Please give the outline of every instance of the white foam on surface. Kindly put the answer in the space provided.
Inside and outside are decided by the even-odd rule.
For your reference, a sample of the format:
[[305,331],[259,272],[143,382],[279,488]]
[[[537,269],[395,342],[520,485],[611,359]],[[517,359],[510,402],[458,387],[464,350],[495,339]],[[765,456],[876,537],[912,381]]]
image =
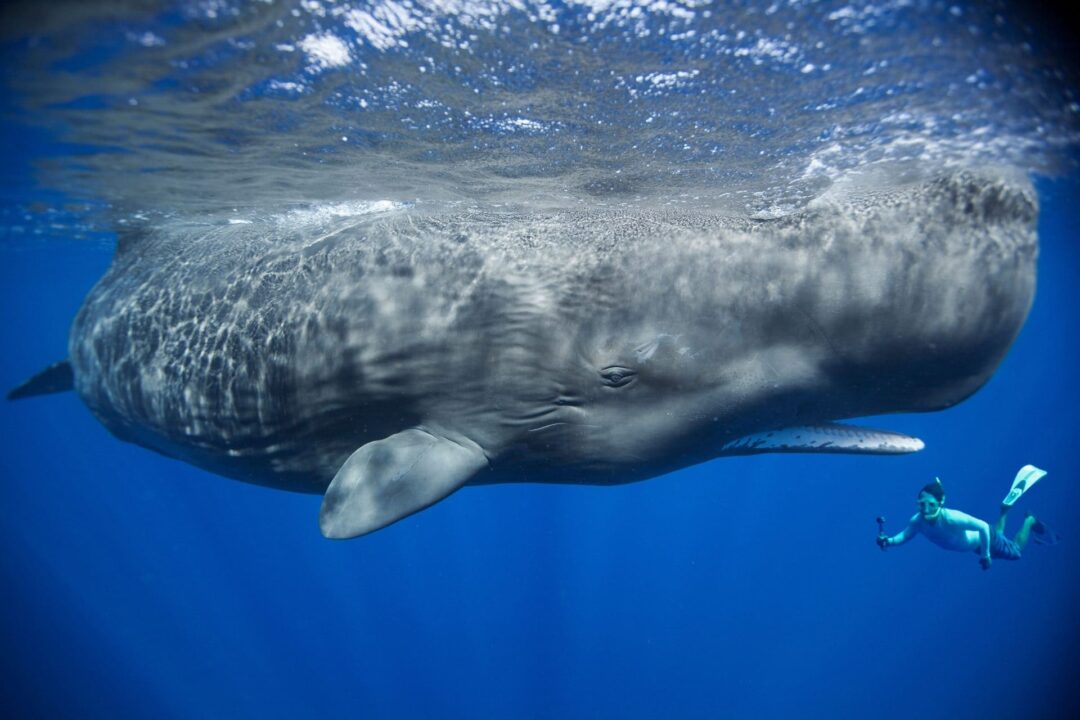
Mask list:
[[388,213],[397,211],[406,207],[406,203],[386,200],[377,201],[355,201],[330,204],[302,209],[294,209],[275,217],[279,223],[298,225],[313,224],[335,219],[356,217],[380,213]]
[[318,72],[347,65],[352,62],[352,56],[348,47],[342,39],[331,33],[309,34],[299,42],[299,46],[307,55],[309,62],[309,68],[313,71]]

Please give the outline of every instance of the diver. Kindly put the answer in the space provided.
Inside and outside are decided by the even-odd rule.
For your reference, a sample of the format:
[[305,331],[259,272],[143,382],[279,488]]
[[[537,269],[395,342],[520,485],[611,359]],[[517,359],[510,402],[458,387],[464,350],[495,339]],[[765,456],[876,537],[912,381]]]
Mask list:
[[1009,493],[1002,502],[999,517],[993,527],[984,521],[960,511],[943,507],[945,502],[945,491],[939,478],[923,487],[917,497],[918,512],[913,516],[905,529],[891,537],[884,533],[884,518],[878,517],[879,531],[877,543],[882,550],[894,545],[901,545],[920,533],[935,544],[949,550],[979,553],[979,563],[985,571],[991,567],[993,559],[1019,560],[1029,538],[1041,544],[1052,545],[1058,542],[1058,536],[1032,514],[1027,514],[1020,529],[1012,539],[1005,536],[1004,529],[1008,512],[1019,498],[1047,472],[1027,464],[1017,474]]

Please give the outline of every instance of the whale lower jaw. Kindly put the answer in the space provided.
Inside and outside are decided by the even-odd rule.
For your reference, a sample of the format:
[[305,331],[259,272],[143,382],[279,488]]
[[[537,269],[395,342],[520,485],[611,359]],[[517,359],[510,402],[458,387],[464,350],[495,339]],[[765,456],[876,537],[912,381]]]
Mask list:
[[926,445],[920,439],[895,432],[835,423],[790,427],[750,434],[729,442],[722,446],[718,456],[727,456],[772,453],[817,453],[885,455],[906,454],[922,450]]

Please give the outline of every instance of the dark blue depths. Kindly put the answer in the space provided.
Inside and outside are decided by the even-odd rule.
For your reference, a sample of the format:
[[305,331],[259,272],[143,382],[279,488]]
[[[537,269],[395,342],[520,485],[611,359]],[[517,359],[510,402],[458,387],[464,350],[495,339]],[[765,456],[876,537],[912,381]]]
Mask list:
[[[0,706],[5,717],[147,717],[578,718],[1039,718],[1058,717],[1074,683],[1080,595],[1080,463],[1076,450],[1080,297],[1079,178],[1038,181],[1042,207],[1039,291],[1029,322],[995,378],[969,401],[944,413],[876,419],[878,425],[923,437],[927,450],[904,458],[781,456],[723,460],[644,483],[616,488],[513,486],[467,489],[431,509],[369,537],[341,544],[321,539],[316,525],[319,497],[287,494],[224,480],[111,438],[72,394],[0,405],[0,590]],[[1,382],[9,386],[65,354],[66,329],[83,296],[109,262],[109,241],[39,238],[0,243]],[[944,478],[951,506],[991,519],[1017,468],[1030,461],[1051,473],[1019,503],[1009,530],[1031,509],[1066,536],[1057,548],[1031,546],[1022,561],[981,571],[974,556],[945,553],[922,541],[882,554],[873,543],[879,513],[894,533],[914,510],[914,494],[934,474]]]

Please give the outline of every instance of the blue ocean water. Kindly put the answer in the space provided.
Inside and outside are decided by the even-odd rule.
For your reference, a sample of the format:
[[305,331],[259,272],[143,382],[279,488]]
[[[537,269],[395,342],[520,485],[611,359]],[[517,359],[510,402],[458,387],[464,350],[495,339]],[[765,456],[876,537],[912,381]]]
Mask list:
[[[990,164],[1014,166],[1033,176],[1041,203],[1039,289],[1027,324],[992,381],[969,400],[945,412],[875,418],[875,424],[924,438],[926,450],[904,457],[766,456],[720,460],[645,482],[613,488],[516,485],[470,488],[396,525],[350,543],[326,542],[315,525],[320,499],[236,483],[118,441],[101,427],[72,393],[1,405],[0,585],[8,602],[0,620],[0,708],[10,717],[214,717],[837,718],[1060,718],[1071,695],[1078,639],[1080,492],[1074,434],[1078,421],[1080,175],[1075,166],[1076,103],[1069,57],[1008,5],[799,3],[737,6],[595,1],[590,3],[121,3],[12,11],[3,37],[5,168],[0,190],[0,290],[4,315],[0,379],[8,388],[66,354],[67,329],[85,294],[108,266],[118,231],[195,216],[246,222],[282,212],[342,212],[358,203],[709,207],[737,214],[780,215],[845,182],[888,184],[939,167]],[[935,475],[944,479],[952,506],[991,519],[1017,468],[1027,462],[1050,472],[1016,509],[1009,531],[1029,509],[1063,534],[1064,542],[982,572],[972,556],[944,553],[923,540],[882,554],[873,542],[880,514],[894,533],[913,512],[915,491]]]

